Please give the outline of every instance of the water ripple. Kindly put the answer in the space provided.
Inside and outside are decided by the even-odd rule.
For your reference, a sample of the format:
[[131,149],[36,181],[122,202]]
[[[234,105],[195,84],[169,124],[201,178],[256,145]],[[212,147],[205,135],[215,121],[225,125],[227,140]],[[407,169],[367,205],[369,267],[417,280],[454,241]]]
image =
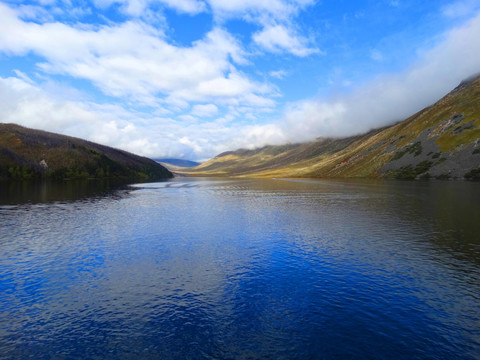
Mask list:
[[463,183],[408,184],[393,182],[353,182],[258,180],[184,179],[161,183],[136,185],[94,197],[0,206],[0,358],[74,359],[97,358],[124,359],[226,359],[230,358],[321,359],[355,358],[362,359],[477,359],[480,352],[480,263],[478,208],[479,189]]

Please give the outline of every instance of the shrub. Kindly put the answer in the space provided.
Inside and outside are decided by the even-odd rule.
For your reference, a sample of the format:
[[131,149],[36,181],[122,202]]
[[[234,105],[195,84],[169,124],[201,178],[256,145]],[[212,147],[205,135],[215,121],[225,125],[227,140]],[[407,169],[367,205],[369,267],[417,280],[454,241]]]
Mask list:
[[464,175],[465,179],[473,181],[479,181],[480,179],[480,167],[471,170]]

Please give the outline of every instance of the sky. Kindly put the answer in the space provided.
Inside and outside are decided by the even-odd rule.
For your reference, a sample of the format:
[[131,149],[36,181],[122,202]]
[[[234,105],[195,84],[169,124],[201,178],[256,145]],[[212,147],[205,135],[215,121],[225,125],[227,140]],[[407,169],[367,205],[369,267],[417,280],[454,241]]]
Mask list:
[[0,0],[0,121],[79,137],[153,158],[178,158],[202,161],[229,150],[308,141],[321,137],[342,137],[358,134],[402,120],[434,102],[458,85],[461,80],[480,72],[480,0],[436,0],[424,2],[409,0],[322,0]]

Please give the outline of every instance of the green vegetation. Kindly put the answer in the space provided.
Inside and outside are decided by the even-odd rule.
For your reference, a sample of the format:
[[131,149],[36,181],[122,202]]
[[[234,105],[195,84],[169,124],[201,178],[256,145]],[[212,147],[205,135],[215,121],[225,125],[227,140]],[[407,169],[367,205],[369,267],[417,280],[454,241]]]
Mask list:
[[417,178],[421,174],[425,174],[421,178],[425,179],[431,176],[426,172],[432,167],[432,162],[428,161],[423,161],[414,167],[410,165],[403,167],[398,170],[391,173],[391,176],[396,179],[407,180],[412,180]]
[[468,172],[464,175],[465,179],[473,181],[480,181],[480,167],[473,169],[472,170]]
[[15,180],[30,180],[38,177],[38,175],[32,167],[27,165],[22,165],[24,166],[12,166],[8,167],[8,177]]
[[455,150],[458,146],[470,143],[480,138],[480,127],[476,127],[462,132],[461,134],[456,134],[452,131],[453,132],[446,132],[440,136],[438,140],[437,139],[437,144],[440,146],[442,151],[450,151]]
[[30,180],[48,178],[60,180],[81,179],[104,179],[111,178],[140,181],[156,180],[173,176],[167,169],[152,160],[119,150],[75,138],[29,129],[12,124],[0,124],[0,179],[21,180]]
[[420,142],[417,142],[412,145],[400,151],[396,152],[394,156],[392,157],[392,161],[397,160],[403,157],[406,153],[414,154],[415,157],[421,154],[422,152],[422,146]]
[[451,175],[447,173],[446,174],[442,174],[436,177],[437,180],[447,180],[451,178]]

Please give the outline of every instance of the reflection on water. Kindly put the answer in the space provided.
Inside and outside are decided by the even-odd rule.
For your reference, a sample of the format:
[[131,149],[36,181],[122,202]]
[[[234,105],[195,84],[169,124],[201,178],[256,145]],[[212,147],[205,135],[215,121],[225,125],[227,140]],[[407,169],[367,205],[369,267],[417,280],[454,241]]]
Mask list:
[[477,183],[449,182],[429,182],[179,179],[166,182],[136,185],[128,189],[85,185],[63,189],[46,186],[26,195],[19,187],[15,196],[1,197],[0,216],[0,358],[93,358],[130,359],[223,358],[414,359],[479,359],[480,342],[480,188]]
[[65,181],[11,182],[0,182],[0,204],[8,204],[12,205],[26,203],[44,203],[56,201],[72,201],[89,198],[112,195],[115,190],[121,188],[125,188],[124,183],[110,179],[101,179],[99,180],[75,180]]

